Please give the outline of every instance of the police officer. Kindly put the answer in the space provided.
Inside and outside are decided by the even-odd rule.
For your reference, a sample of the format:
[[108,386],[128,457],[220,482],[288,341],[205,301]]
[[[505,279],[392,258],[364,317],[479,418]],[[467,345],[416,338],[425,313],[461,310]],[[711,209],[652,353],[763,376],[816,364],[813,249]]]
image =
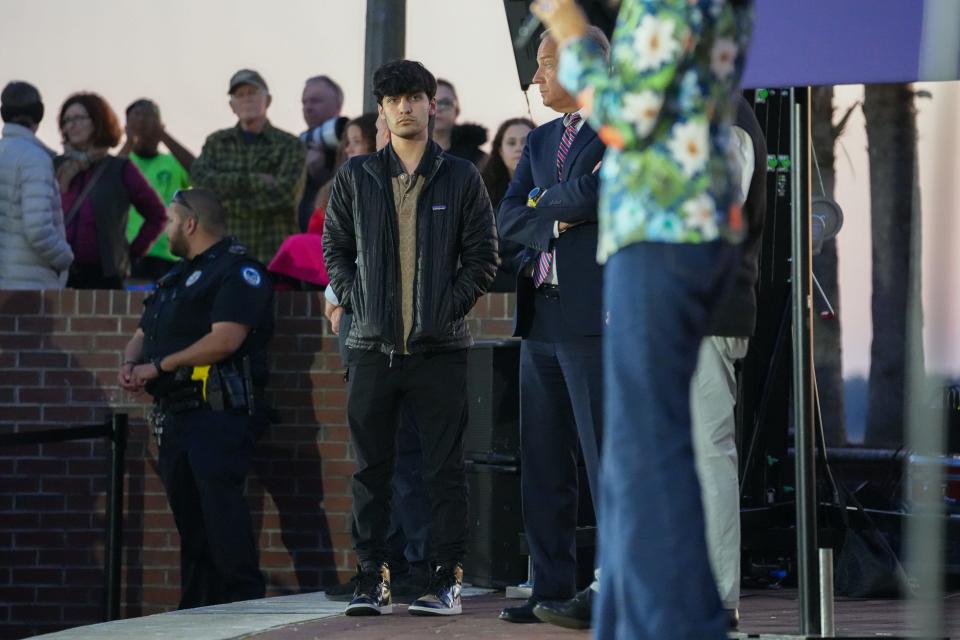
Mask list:
[[172,253],[183,259],[158,282],[156,292],[146,299],[139,327],[126,347],[118,383],[129,392],[148,391],[155,399],[150,418],[159,442],[159,468],[181,539],[181,609],[262,597],[265,591],[249,514],[242,490],[249,469],[256,437],[266,425],[262,393],[267,374],[265,346],[273,331],[272,288],[262,265],[246,255],[246,249],[226,234],[226,211],[212,190],[192,189],[176,193],[170,206],[167,232]]

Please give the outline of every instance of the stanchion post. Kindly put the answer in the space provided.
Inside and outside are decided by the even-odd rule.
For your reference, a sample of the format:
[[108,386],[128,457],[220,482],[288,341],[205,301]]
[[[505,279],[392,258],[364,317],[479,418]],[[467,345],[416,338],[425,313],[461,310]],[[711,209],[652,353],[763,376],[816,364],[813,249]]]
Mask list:
[[104,553],[106,588],[105,619],[109,621],[118,619],[120,615],[123,509],[124,497],[125,456],[128,431],[128,414],[119,413],[112,416],[110,423],[111,454],[110,459],[110,481],[108,491],[106,543]]
[[819,548],[819,573],[820,595],[820,615],[821,637],[830,638],[835,637],[835,631],[833,577],[833,548]]

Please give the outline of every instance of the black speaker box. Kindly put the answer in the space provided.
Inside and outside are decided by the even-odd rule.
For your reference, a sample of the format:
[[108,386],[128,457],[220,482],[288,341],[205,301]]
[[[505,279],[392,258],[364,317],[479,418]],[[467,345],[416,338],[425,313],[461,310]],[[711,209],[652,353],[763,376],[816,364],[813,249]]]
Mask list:
[[523,532],[520,492],[520,471],[518,466],[482,464],[467,461],[467,476],[470,495],[469,540],[464,569],[464,579],[475,586],[487,588],[501,588],[522,583],[527,577],[527,557],[523,549],[520,536]]
[[467,382],[469,405],[468,423],[464,436],[465,459],[488,463],[520,464],[519,409],[519,364],[520,340],[498,341],[479,341],[469,350],[468,361]]
[[[467,460],[467,475],[469,491],[469,539],[465,565],[465,580],[475,586],[499,589],[524,582],[527,576],[527,557],[529,553],[524,536],[520,479],[520,466],[514,465],[486,464]],[[592,581],[595,556],[595,520],[585,468],[579,465],[579,504],[577,524],[577,588],[583,588]]]

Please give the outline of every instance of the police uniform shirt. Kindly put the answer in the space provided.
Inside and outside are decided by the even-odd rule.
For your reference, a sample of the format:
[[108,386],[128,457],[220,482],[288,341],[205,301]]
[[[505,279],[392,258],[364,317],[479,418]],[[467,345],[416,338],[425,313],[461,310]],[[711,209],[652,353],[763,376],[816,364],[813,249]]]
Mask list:
[[144,301],[145,310],[139,326],[145,333],[144,354],[146,359],[165,356],[184,349],[209,333],[215,322],[235,322],[252,329],[235,356],[251,355],[255,382],[266,377],[265,347],[273,331],[272,286],[263,266],[246,254],[246,249],[228,236],[188,262],[184,260],[159,281],[157,290]]

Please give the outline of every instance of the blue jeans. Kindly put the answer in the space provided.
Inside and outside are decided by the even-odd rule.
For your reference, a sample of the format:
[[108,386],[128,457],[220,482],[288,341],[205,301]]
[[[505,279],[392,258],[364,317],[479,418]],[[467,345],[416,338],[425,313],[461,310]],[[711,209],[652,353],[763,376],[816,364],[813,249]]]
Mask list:
[[604,340],[605,422],[601,467],[600,558],[600,591],[594,605],[595,639],[638,640],[668,638],[675,640],[720,640],[726,638],[726,620],[711,571],[705,542],[703,513],[691,442],[690,385],[708,319],[722,292],[736,252],[731,246],[721,242],[694,245],[642,242],[622,248],[606,263],[604,288],[605,328]]

